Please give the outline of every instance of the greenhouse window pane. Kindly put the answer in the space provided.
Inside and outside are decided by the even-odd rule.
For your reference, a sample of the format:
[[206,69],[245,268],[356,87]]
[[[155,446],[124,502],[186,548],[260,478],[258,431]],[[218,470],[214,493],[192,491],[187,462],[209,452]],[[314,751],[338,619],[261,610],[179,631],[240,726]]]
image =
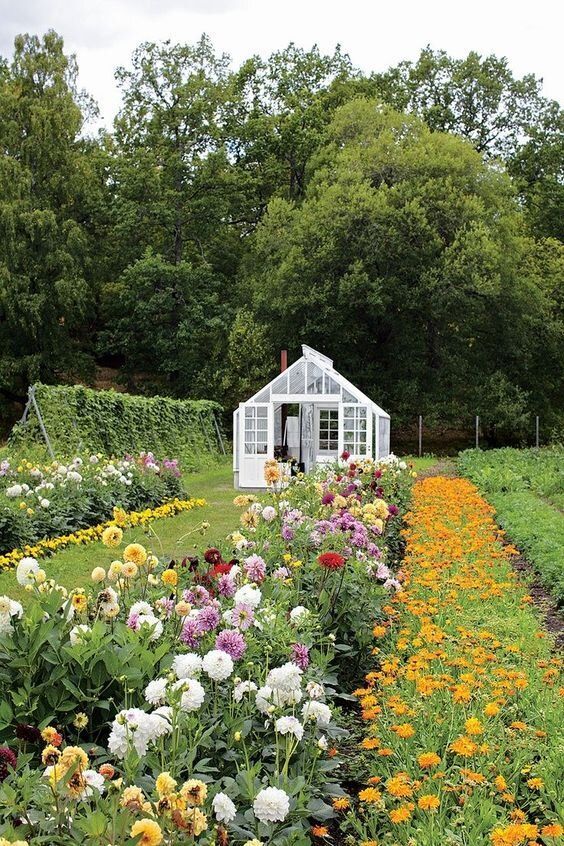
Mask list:
[[272,393],[277,394],[284,394],[288,393],[288,375],[287,371],[286,371],[275,379],[271,385],[271,389]]
[[295,365],[289,372],[289,393],[294,394],[305,394],[305,363],[302,362]]

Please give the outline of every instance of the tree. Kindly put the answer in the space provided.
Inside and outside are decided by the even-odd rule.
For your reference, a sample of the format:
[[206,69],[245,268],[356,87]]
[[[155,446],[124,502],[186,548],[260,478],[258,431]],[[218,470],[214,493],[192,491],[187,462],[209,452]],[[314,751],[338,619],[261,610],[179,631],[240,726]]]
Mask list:
[[130,388],[183,396],[197,397],[217,395],[217,377],[218,365],[225,343],[228,309],[222,302],[223,281],[207,265],[195,266],[187,262],[172,263],[149,253],[126,269],[115,285],[105,287],[103,314],[107,327],[102,341],[104,348],[124,357],[122,371]]
[[49,381],[87,370],[91,362],[81,335],[92,301],[86,270],[88,262],[88,234],[80,218],[78,199],[85,189],[81,160],[83,149],[79,136],[90,105],[76,88],[77,67],[74,57],[64,55],[62,38],[50,31],[41,40],[34,36],[17,36],[12,63],[4,65],[0,74],[0,144],[3,154],[0,160],[0,392],[9,397],[22,398],[29,383],[37,379]]
[[267,61],[255,56],[245,62],[232,78],[233,108],[230,148],[238,168],[249,180],[248,189],[252,196],[249,224],[257,223],[272,195],[277,195],[299,201],[305,194],[308,161],[323,143],[326,128],[335,108],[355,93],[347,84],[359,79],[360,75],[353,67],[349,57],[338,46],[332,55],[323,55],[315,45],[307,52],[291,43],[285,50],[273,53]]
[[209,40],[204,35],[196,46],[144,43],[133,54],[131,71],[120,67],[115,75],[123,92],[123,106],[115,122],[114,173],[116,236],[121,243],[128,245],[122,267],[140,257],[149,246],[173,263],[198,259],[213,260],[207,249],[217,242],[217,226],[227,209],[222,193],[222,175],[226,166],[221,133],[227,91],[228,57],[216,55]]
[[418,118],[399,114],[372,101],[356,100],[338,109],[329,130],[329,142],[319,155],[303,202],[299,207],[281,198],[272,201],[253,241],[252,259],[245,265],[258,321],[271,326],[275,346],[298,345],[304,339],[340,361],[356,382],[394,409],[397,419],[412,417],[419,412],[457,421],[474,410],[492,365],[525,392],[537,353],[534,334],[548,321],[554,323],[554,302],[540,284],[530,260],[530,243],[524,234],[522,217],[509,177],[498,167],[486,164],[470,144],[454,136],[432,131]]
[[238,403],[251,396],[276,374],[272,372],[275,359],[267,328],[259,324],[249,308],[243,306],[236,314],[229,333],[226,358],[222,362],[220,381],[223,399],[226,409],[237,407]]
[[371,76],[375,89],[384,100],[398,110],[412,112],[422,117],[432,130],[458,134],[470,140],[478,151],[487,156],[511,159],[527,137],[529,132],[540,124],[546,114],[555,105],[541,95],[542,82],[531,73],[517,80],[510,70],[507,59],[492,55],[483,57],[472,50],[465,59],[454,59],[442,50],[433,51],[428,45],[421,53],[416,62],[404,61],[385,72]]

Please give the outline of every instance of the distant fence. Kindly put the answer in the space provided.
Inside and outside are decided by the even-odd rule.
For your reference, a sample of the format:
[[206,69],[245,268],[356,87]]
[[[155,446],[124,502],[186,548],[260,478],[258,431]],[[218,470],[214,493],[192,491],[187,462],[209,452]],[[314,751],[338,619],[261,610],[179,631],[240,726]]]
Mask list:
[[435,420],[426,426],[424,415],[419,415],[411,427],[403,427],[395,431],[392,424],[392,449],[420,455],[430,452],[456,453],[460,450],[470,448],[487,448],[491,446],[518,445],[539,447],[551,441],[551,431],[543,431],[541,417],[537,414],[533,419],[529,430],[520,436],[504,437],[498,433],[493,439],[483,430],[480,416],[476,415],[467,427],[442,425]]

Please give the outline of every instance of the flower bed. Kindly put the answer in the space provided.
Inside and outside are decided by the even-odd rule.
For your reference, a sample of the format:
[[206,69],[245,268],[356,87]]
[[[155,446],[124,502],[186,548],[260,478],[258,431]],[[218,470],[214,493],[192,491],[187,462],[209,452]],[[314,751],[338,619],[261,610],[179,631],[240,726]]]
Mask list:
[[232,533],[224,549],[208,549],[202,561],[162,562],[137,543],[122,549],[119,526],[108,527],[102,536],[108,550],[108,567],[93,570],[91,587],[68,593],[50,580],[33,559],[20,561],[16,574],[31,595],[27,609],[6,597],[0,597],[0,674],[7,695],[0,708],[0,836],[36,844],[188,844],[309,845],[311,819],[318,834],[335,811],[331,802],[343,793],[338,780],[344,680],[362,663],[373,621],[398,586],[389,568],[387,540],[397,538],[398,505],[407,500],[411,473],[393,460],[383,466],[345,464],[319,475],[296,480],[287,490],[271,493],[262,504],[251,496],[236,497],[242,508],[241,529]]
[[122,528],[148,525],[155,520],[173,516],[177,514],[187,512],[198,507],[203,507],[207,504],[205,499],[196,498],[184,499],[175,498],[159,506],[139,511],[126,512],[120,508],[114,508],[114,518],[105,522],[69,534],[40,540],[32,546],[25,546],[21,549],[14,549],[4,555],[0,555],[0,570],[7,570],[12,568],[25,558],[30,557],[40,559],[71,546],[81,546],[95,543],[102,539],[106,529],[117,526]]
[[420,482],[414,487],[413,510],[407,515],[406,546],[402,589],[387,605],[385,619],[374,628],[377,668],[367,674],[365,687],[356,691],[367,732],[362,744],[364,787],[354,800],[344,800],[342,827],[355,843],[447,844],[466,843],[476,846],[511,846],[556,843],[563,830],[557,819],[562,800],[561,761],[558,740],[563,720],[562,693],[557,684],[563,662],[550,654],[550,645],[539,628],[528,597],[511,570],[510,559],[515,550],[502,544],[502,534],[492,520],[493,510],[468,480],[436,478]]
[[111,516],[113,507],[117,505],[128,511],[154,507],[183,494],[177,460],[157,460],[152,453],[142,452],[137,457],[127,456],[122,459],[105,459],[99,454],[83,458],[76,456],[66,464],[56,461],[46,464],[33,463],[26,459],[16,462],[6,459],[0,462],[0,553],[16,548],[29,547],[43,539],[66,535],[108,520]]

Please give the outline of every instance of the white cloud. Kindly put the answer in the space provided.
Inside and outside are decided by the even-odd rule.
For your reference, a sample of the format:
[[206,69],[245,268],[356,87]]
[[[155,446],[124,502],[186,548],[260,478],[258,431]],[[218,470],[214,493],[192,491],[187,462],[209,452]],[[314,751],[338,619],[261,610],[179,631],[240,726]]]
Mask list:
[[560,37],[564,15],[555,0],[536,0],[533,13],[530,4],[520,0],[476,0],[471,4],[457,4],[449,0],[405,0],[393,3],[376,0],[100,0],[19,0],[0,0],[0,52],[9,56],[14,35],[23,31],[40,33],[51,27],[64,36],[67,50],[76,52],[80,69],[80,82],[98,101],[107,126],[119,107],[119,94],[114,81],[114,68],[128,63],[133,49],[144,40],[167,40],[192,43],[207,31],[217,49],[231,54],[235,64],[255,53],[267,56],[292,41],[307,49],[317,42],[322,50],[332,51],[338,42],[363,71],[381,70],[405,58],[415,58],[426,43],[460,57],[473,49],[483,54],[506,55],[515,74],[520,75],[531,72],[543,78],[545,94],[563,101],[564,85],[560,55]]

